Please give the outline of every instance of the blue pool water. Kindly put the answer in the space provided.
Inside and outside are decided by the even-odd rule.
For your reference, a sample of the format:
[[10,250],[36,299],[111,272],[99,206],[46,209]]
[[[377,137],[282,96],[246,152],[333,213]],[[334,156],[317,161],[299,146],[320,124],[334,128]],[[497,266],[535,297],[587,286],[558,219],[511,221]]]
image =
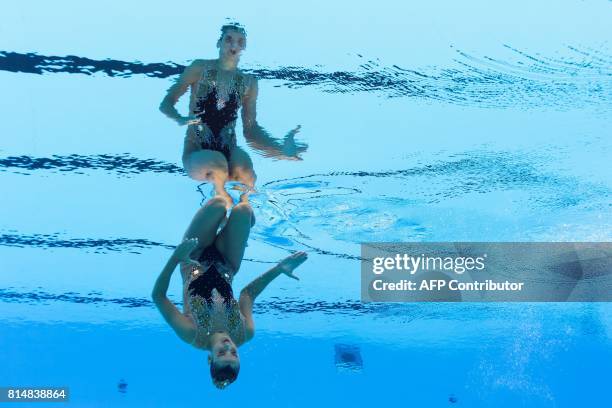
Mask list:
[[[611,241],[612,141],[612,2],[603,0],[530,2],[315,2],[290,6],[286,2],[211,4],[187,2],[180,8],[160,1],[123,3],[23,2],[4,6],[0,34],[0,112],[0,180],[2,191],[0,230],[0,386],[69,385],[72,406],[173,406],[222,404],[285,407],[371,406],[562,407],[611,405],[607,390],[612,368],[612,307],[606,303],[538,304],[365,304],[360,302],[359,243],[371,241]],[[252,198],[257,219],[235,287],[240,288],[293,250],[306,250],[310,259],[296,272],[302,280],[277,279],[255,305],[256,338],[241,349],[242,365],[239,380],[222,392],[211,385],[205,354],[181,342],[162,319],[149,298],[154,281],[196,210],[211,192],[183,175],[180,160],[184,132],[156,109],[170,83],[193,58],[215,58],[218,30],[228,17],[247,27],[249,43],[240,66],[259,78],[258,121],[277,138],[301,124],[299,139],[310,145],[302,161],[275,161],[250,150],[240,135],[239,142],[252,155],[260,192]],[[179,305],[180,279],[174,276],[168,294]],[[178,105],[186,113],[186,97]]]

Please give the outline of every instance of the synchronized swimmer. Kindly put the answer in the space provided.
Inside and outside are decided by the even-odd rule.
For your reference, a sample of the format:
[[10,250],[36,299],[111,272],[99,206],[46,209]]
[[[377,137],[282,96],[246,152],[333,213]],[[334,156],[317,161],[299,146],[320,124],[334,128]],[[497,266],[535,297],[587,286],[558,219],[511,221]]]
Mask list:
[[[251,159],[247,153],[237,145],[235,130],[238,109],[242,108],[241,114],[245,139],[250,146],[265,156],[289,160],[301,160],[300,155],[307,150],[307,144],[295,142],[294,136],[300,129],[300,125],[293,129],[280,141],[270,136],[268,132],[256,122],[256,104],[258,93],[258,83],[255,77],[238,69],[238,64],[242,53],[246,47],[246,32],[242,26],[235,24],[228,24],[221,27],[221,36],[218,41],[219,55],[217,59],[197,59],[187,66],[175,84],[170,87],[160,106],[161,111],[180,125],[187,125],[187,130],[182,158],[184,169],[190,177],[198,181],[208,181],[214,184],[215,192],[226,199],[228,209],[232,204],[231,198],[225,190],[224,185],[227,180],[237,181],[245,185],[247,189],[253,189],[256,178]],[[190,87],[191,92],[189,106],[189,116],[183,116],[176,110],[175,105],[179,99]]]
[[[266,156],[290,160],[301,160],[299,155],[307,150],[307,145],[295,142],[294,137],[299,130],[299,125],[287,134],[282,142],[271,137],[256,121],[257,79],[237,69],[240,56],[246,45],[246,31],[236,23],[221,27],[221,36],[218,41],[219,57],[213,60],[196,60],[186,68],[176,83],[168,91],[160,106],[160,110],[181,125],[188,125],[182,156],[184,168],[190,177],[199,181],[209,181],[214,184],[216,195],[197,211],[187,230],[157,279],[152,294],[152,299],[166,321],[181,339],[199,349],[209,351],[210,375],[215,386],[221,389],[236,380],[240,367],[238,347],[253,338],[255,330],[252,310],[254,301],[271,282],[282,274],[298,279],[292,272],[308,258],[305,252],[297,252],[287,257],[242,289],[237,301],[231,284],[241,265],[250,231],[256,220],[247,197],[254,187],[256,177],[250,156],[236,144],[235,127],[238,109],[242,106],[242,119],[245,137],[250,146]],[[183,309],[182,313],[168,298],[167,292],[171,276],[179,264],[183,285]],[[235,180],[245,185],[244,192],[236,206],[224,187],[227,180]],[[182,117],[173,105],[191,87],[190,116]]]
[[[220,197],[214,197],[196,213],[184,236],[184,240],[177,247],[156,281],[152,294],[153,300],[167,322],[181,339],[197,348],[210,351],[208,359],[212,381],[219,388],[223,388],[235,380],[241,367],[237,348],[253,338],[255,330],[252,312],[253,303],[259,294],[275,279],[282,274],[298,280],[292,271],[307,259],[306,253],[300,252],[292,254],[242,289],[238,301],[234,297],[232,282],[240,267],[253,220],[252,209],[249,203],[245,200],[234,207],[225,226],[217,233],[219,226],[226,216],[225,201]],[[172,273],[180,263],[183,285],[183,314],[179,311],[166,295]]]

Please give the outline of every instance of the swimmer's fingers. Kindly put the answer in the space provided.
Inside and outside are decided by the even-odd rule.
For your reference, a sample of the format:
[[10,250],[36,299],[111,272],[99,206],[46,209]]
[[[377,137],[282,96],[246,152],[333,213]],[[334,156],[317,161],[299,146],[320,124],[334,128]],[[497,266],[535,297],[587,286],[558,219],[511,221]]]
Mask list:
[[308,148],[308,144],[301,142],[295,142],[294,134],[290,134],[285,137],[284,142],[282,148],[282,157],[278,157],[287,160],[302,160],[299,156],[299,154],[304,153]]
[[195,116],[191,115],[190,116],[178,118],[177,122],[180,126],[189,125],[196,125],[201,124],[201,119]]
[[289,257],[291,260],[294,267],[295,268],[296,268],[300,265],[306,261],[308,256],[306,252],[302,251],[300,251],[293,254]]
[[275,158],[279,160],[296,161],[302,161],[304,160],[300,157],[296,155],[292,155],[290,156],[286,155],[283,155],[279,156],[275,156]]
[[289,256],[280,262],[278,266],[284,274],[295,280],[299,280],[299,278],[292,273],[298,266],[305,262],[307,258],[307,254],[303,251],[299,251]]
[[289,277],[293,279],[298,280],[299,280],[299,278],[293,274],[289,272],[288,273],[284,273]]
[[285,137],[285,139],[289,138],[293,138],[298,132],[299,134],[300,128],[301,130],[301,125],[297,125],[294,129],[290,130]]
[[173,254],[176,259],[182,262],[186,262],[190,261],[189,255],[195,248],[198,244],[198,238],[187,238],[176,247]]
[[201,119],[197,118],[195,119],[191,119],[185,124],[190,125],[195,125],[202,124]]

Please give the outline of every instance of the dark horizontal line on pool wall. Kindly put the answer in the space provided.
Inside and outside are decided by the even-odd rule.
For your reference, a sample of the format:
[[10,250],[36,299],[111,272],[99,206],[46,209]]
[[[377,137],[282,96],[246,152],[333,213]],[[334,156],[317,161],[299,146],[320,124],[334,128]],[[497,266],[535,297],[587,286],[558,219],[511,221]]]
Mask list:
[[123,252],[140,253],[139,250],[155,247],[161,247],[171,249],[175,246],[144,239],[122,238],[105,239],[97,238],[61,238],[59,233],[47,234],[16,234],[4,233],[0,235],[0,246],[18,247],[22,248],[27,247],[33,247],[46,249],[57,248],[70,248],[88,250],[95,252],[104,253],[109,251],[118,252]]
[[[390,98],[407,97],[440,101],[464,106],[532,108],[538,106],[546,106],[561,109],[594,104],[609,108],[612,83],[612,59],[607,50],[584,50],[570,46],[563,47],[564,57],[547,57],[540,53],[531,54],[503,43],[499,48],[504,57],[476,56],[455,48],[456,55],[446,67],[408,68],[392,63],[384,65],[377,59],[365,60],[360,54],[356,54],[355,69],[348,71],[324,70],[319,64],[313,67],[285,66],[271,68],[265,67],[248,67],[241,70],[263,80],[281,80],[287,88],[314,86],[327,93],[381,93]],[[31,74],[62,73],[92,75],[100,73],[112,77],[128,78],[139,75],[155,78],[166,78],[176,76],[182,72],[185,66],[174,62],[154,63],[132,62],[110,59],[102,60],[70,55],[66,56],[47,56],[34,53],[20,53],[0,50],[0,71]]]
[[[131,297],[114,298],[110,297],[103,297],[101,292],[96,291],[85,294],[75,292],[55,293],[50,293],[42,291],[35,291],[19,292],[10,287],[6,289],[0,289],[0,301],[11,303],[24,303],[37,304],[52,301],[87,304],[113,304],[123,307],[133,308],[142,307],[154,307],[153,303],[149,298]],[[350,313],[361,314],[401,309],[403,306],[368,303],[364,304],[357,300],[332,301],[320,301],[310,302],[299,300],[263,300],[257,303],[256,313],[278,312],[301,313],[321,312],[337,314]]]
[[50,157],[37,157],[24,155],[18,156],[9,156],[4,158],[0,158],[0,172],[4,169],[11,169],[14,173],[25,174],[24,171],[33,171],[46,170],[51,171],[79,173],[85,170],[104,170],[108,172],[112,172],[120,176],[126,176],[144,173],[157,173],[184,174],[184,170],[180,167],[174,164],[153,159],[143,159],[135,157],[128,153],[121,154],[108,154],[86,155],[73,154],[67,155],[53,155]]

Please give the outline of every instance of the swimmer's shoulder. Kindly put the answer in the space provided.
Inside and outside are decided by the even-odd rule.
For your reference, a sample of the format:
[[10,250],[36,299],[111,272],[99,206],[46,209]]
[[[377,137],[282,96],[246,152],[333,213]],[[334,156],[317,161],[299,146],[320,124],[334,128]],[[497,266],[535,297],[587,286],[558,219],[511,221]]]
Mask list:
[[199,79],[204,71],[204,70],[209,69],[212,65],[212,60],[198,59],[194,59],[192,63],[185,68],[185,74],[189,77],[194,81]]
[[203,68],[207,68],[211,67],[215,64],[216,60],[214,59],[197,59],[193,60],[192,65],[195,67]]

